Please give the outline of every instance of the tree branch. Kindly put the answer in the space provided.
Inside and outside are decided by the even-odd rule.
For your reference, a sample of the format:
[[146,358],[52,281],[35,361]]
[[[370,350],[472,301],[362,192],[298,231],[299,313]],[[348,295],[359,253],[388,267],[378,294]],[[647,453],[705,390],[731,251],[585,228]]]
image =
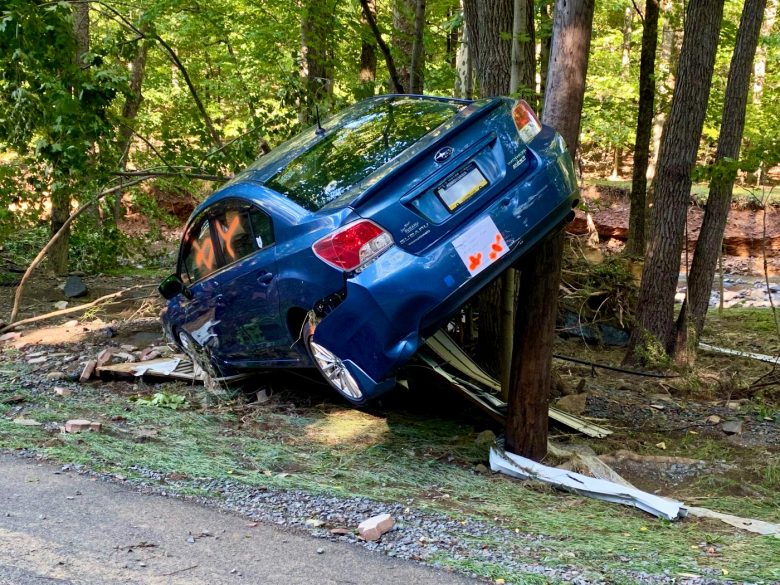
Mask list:
[[370,28],[385,59],[389,74],[393,87],[393,91],[397,93],[406,93],[399,79],[398,75],[392,55],[388,46],[385,42],[379,30],[375,19],[371,11],[367,0],[360,0],[364,16]]
[[144,178],[165,177],[179,177],[221,182],[230,180],[232,177],[228,176],[181,172],[169,171],[147,171],[142,170],[138,171],[123,171],[111,173],[112,175],[122,177],[140,177]]
[[24,288],[31,275],[33,270],[38,266],[52,247],[69,228],[70,224],[80,215],[95,204],[101,199],[108,195],[124,189],[129,186],[142,182],[150,177],[145,177],[129,181],[108,189],[101,191],[94,199],[83,204],[75,211],[73,212],[49,241],[41,250],[26,270],[16,290],[9,323],[13,323],[17,316]]

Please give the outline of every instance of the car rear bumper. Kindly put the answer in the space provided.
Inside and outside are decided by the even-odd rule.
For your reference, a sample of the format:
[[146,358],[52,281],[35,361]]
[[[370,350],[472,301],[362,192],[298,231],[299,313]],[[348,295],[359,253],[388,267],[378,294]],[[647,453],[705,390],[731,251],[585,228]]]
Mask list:
[[[417,350],[423,339],[444,324],[454,312],[544,238],[564,225],[577,201],[578,192],[570,157],[557,136],[542,154],[541,163],[534,172],[505,191],[467,225],[421,255],[414,255],[395,245],[356,275],[348,279],[346,299],[320,322],[315,333],[316,338],[344,360],[353,372],[363,378],[365,395],[370,398],[391,387],[393,372],[408,361]],[[453,243],[482,217],[489,217],[501,233],[509,250],[477,275],[472,277]]]

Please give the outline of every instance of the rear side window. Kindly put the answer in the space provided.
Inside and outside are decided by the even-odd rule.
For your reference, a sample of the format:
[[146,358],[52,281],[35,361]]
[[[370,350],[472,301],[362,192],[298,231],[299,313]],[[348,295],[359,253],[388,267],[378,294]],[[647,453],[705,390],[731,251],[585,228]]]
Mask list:
[[362,111],[360,115],[325,136],[313,146],[287,164],[283,169],[266,181],[267,186],[286,196],[310,211],[315,211],[334,200],[457,113],[463,103],[416,99],[400,97],[377,102],[374,107]]
[[219,268],[232,263],[274,243],[273,225],[270,216],[261,210],[248,204],[230,203],[215,206],[206,214],[207,218],[193,228],[183,256],[183,276],[190,284],[208,276]]

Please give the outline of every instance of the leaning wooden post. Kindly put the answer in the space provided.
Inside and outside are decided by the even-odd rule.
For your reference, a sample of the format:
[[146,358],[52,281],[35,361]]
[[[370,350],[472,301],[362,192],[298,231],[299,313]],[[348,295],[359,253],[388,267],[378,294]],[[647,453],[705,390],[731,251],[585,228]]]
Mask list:
[[[551,383],[551,365],[562,254],[564,242],[563,234],[559,233],[545,241],[518,263],[522,276],[517,302],[514,344],[506,429],[506,450],[540,461],[547,453],[549,391]],[[549,68],[544,104],[543,122],[557,129],[573,154],[577,148],[592,26],[594,0],[556,0]]]

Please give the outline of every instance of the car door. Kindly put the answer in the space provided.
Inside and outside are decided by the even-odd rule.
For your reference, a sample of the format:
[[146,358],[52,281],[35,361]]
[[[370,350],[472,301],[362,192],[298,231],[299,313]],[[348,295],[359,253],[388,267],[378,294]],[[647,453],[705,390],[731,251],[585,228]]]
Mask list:
[[247,200],[236,198],[223,201],[211,211],[210,220],[220,257],[224,264],[219,277],[219,300],[217,307],[219,322],[217,329],[220,339],[220,349],[226,360],[237,366],[273,362],[279,358],[289,338],[280,314],[275,241],[272,217],[258,206]]

